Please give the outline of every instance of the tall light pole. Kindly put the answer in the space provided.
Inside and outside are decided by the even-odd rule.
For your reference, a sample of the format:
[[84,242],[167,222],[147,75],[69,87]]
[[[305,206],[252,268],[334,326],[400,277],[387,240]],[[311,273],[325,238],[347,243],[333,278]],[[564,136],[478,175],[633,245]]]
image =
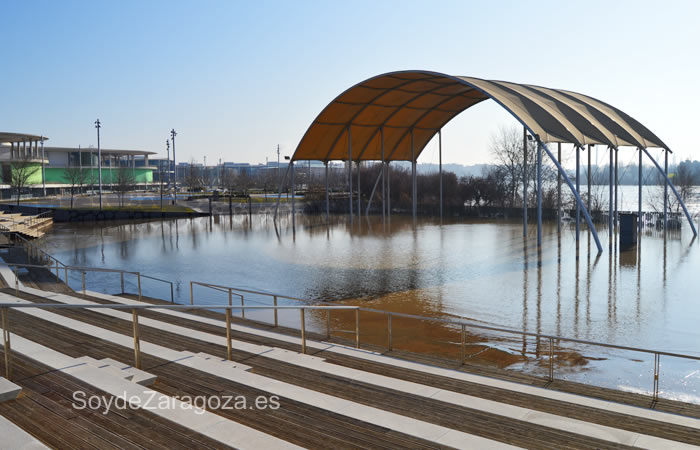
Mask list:
[[166,139],[166,143],[167,161],[167,181],[168,191],[170,188],[171,183],[170,168],[170,160],[169,156],[170,150],[170,143],[169,139]]
[[280,176],[280,147],[278,143],[277,150],[278,161],[277,170],[277,174],[278,178],[277,183],[279,184],[281,183]]
[[173,204],[176,204],[177,194],[177,167],[175,151],[175,138],[177,134],[173,127],[171,131],[171,136],[173,151],[173,161],[175,169],[175,174],[173,186],[174,186],[174,197]]
[[97,130],[98,159],[98,172],[99,194],[99,209],[102,210],[102,162],[101,157],[100,136],[100,132],[101,124],[99,118],[95,122],[95,127]]
[[44,139],[42,135],[41,140],[41,156],[42,160],[41,164],[42,174],[42,178],[43,196],[46,197],[46,193],[45,174],[44,153]]

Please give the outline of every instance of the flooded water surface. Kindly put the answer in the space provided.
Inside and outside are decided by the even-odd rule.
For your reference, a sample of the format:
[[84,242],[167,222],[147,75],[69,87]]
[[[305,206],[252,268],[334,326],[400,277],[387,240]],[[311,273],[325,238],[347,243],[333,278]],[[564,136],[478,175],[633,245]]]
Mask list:
[[[700,275],[700,247],[688,228],[667,237],[657,232],[642,235],[638,249],[626,252],[610,251],[606,229],[599,230],[604,251],[599,257],[588,233],[583,230],[578,248],[571,226],[558,233],[554,224],[545,225],[542,252],[536,249],[535,225],[531,223],[528,238],[523,239],[521,222],[445,221],[392,217],[390,224],[376,218],[356,220],[352,229],[344,217],[334,218],[328,226],[323,217],[297,217],[295,233],[287,217],[276,227],[267,215],[252,216],[252,220],[245,216],[203,218],[132,224],[57,224],[40,244],[65,264],[128,269],[175,282],[175,302],[189,303],[191,280],[288,295],[320,302],[361,305],[374,309],[414,314],[434,318],[466,318],[471,323],[529,332],[700,356]],[[556,377],[648,393],[653,383],[653,355],[563,341],[555,342]],[[550,340],[467,327],[466,357],[477,362],[543,374],[547,373]],[[393,318],[393,347],[459,358],[461,339],[460,327],[426,321]],[[696,361],[661,356],[661,395],[700,403],[700,364]],[[362,312],[361,341],[387,346],[387,316]],[[87,274],[88,288],[110,292],[119,292],[119,275]],[[355,318],[346,312],[332,316],[332,333],[352,338]],[[227,303],[227,294],[195,287],[196,303]],[[169,287],[152,280],[143,280],[144,294],[170,298]],[[320,313],[310,316],[311,327],[325,331],[325,316]],[[248,295],[246,304],[272,304],[269,297]],[[249,311],[247,316],[270,321],[271,311]],[[286,315],[282,320],[295,324],[298,313]],[[127,290],[133,292],[136,281],[127,277]],[[71,275],[75,289],[80,285],[80,274]]]

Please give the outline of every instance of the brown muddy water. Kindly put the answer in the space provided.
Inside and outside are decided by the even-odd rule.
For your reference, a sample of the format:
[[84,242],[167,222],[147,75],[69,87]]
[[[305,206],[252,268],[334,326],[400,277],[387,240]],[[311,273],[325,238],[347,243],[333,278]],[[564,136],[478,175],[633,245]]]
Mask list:
[[[313,302],[360,305],[379,310],[408,313],[433,318],[466,318],[470,323],[607,343],[700,356],[700,247],[687,227],[665,238],[658,231],[644,234],[637,249],[628,252],[608,251],[607,229],[599,230],[604,252],[597,257],[593,241],[584,230],[577,250],[573,228],[566,226],[559,235],[554,224],[545,224],[542,251],[536,251],[535,224],[530,225],[528,238],[523,240],[521,223],[504,221],[443,221],[394,217],[388,223],[379,217],[363,218],[350,227],[346,217],[334,217],[328,226],[323,217],[297,217],[295,233],[287,216],[275,227],[270,215],[252,215],[252,220],[245,216],[202,218],[140,223],[56,224],[52,232],[38,242],[65,264],[127,269],[176,282],[176,302],[189,303],[189,282],[193,280],[305,298]],[[556,377],[647,393],[653,385],[653,355],[560,341],[555,350]],[[469,361],[533,373],[547,374],[549,340],[467,327],[466,355]],[[459,358],[461,338],[460,327],[428,321],[393,317],[393,348]],[[700,362],[663,356],[661,360],[661,396],[700,403]],[[360,315],[362,343],[387,344],[387,315],[364,312]],[[334,335],[354,338],[354,313],[335,312],[330,319]],[[114,293],[120,290],[119,275],[87,274],[88,288]],[[196,303],[227,303],[227,294],[196,287]],[[144,294],[169,299],[169,287],[144,279]],[[306,325],[325,332],[326,313],[311,313]],[[281,324],[297,325],[299,312],[280,313]],[[272,311],[247,311],[246,316],[271,322]],[[268,296],[246,296],[246,304],[272,304]],[[135,290],[135,280],[126,280],[128,292]],[[78,273],[70,284],[77,289],[81,283]]]

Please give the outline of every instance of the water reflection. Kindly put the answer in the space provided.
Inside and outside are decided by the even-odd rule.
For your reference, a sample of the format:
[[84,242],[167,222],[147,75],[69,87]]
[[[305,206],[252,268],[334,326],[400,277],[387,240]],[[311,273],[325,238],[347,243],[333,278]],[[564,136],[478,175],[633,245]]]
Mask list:
[[[700,283],[695,274],[699,261],[696,241],[689,244],[689,229],[665,238],[659,233],[644,233],[639,248],[619,253],[614,236],[612,251],[600,256],[591,253],[591,237],[583,228],[578,246],[571,228],[564,227],[560,236],[554,224],[545,225],[542,248],[537,250],[535,233],[523,240],[521,223],[417,219],[394,216],[389,222],[373,217],[349,223],[344,217],[297,217],[295,234],[290,216],[281,216],[276,224],[269,215],[241,215],[141,223],[103,224],[59,224],[41,241],[47,250],[67,264],[129,269],[176,282],[176,301],[189,302],[189,281],[194,280],[303,297],[319,302],[342,302],[431,317],[462,316],[476,323],[493,324],[527,331],[698,355],[700,336],[696,323],[700,307],[695,299]],[[491,359],[500,365],[527,364],[524,359],[548,354],[548,343],[520,336],[488,335],[470,330],[468,357],[492,352],[491,346],[512,357],[504,358],[500,353]],[[416,336],[428,336],[420,348],[456,356],[461,338],[459,329],[393,320],[395,346],[416,345]],[[573,375],[610,370],[610,364],[594,359],[618,357],[603,349],[574,349],[584,356],[576,357],[570,352],[560,357],[564,373]],[[362,338],[383,345],[386,341],[386,316],[363,317]],[[119,280],[95,276],[88,282],[110,292],[118,290]],[[354,330],[353,319],[340,314],[331,321],[336,332]],[[614,383],[632,383],[632,372],[613,364],[617,374]],[[154,283],[143,286],[146,294],[169,298],[162,287]],[[201,293],[197,302],[222,302],[212,293]],[[325,328],[325,318],[311,316],[310,324]],[[697,374],[684,381],[697,387]],[[672,361],[663,361],[664,369],[672,370]],[[631,362],[629,354],[620,361]],[[608,239],[606,230],[599,237]]]

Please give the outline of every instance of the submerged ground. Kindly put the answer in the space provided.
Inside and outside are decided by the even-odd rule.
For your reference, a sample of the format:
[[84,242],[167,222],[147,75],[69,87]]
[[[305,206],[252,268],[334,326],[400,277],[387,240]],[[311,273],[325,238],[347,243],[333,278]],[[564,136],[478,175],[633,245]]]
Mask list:
[[[189,302],[189,281],[194,280],[302,297],[319,302],[361,303],[372,308],[436,317],[465,317],[476,323],[594,341],[699,355],[700,332],[696,325],[700,310],[696,294],[700,289],[696,268],[700,267],[700,250],[688,228],[665,239],[656,231],[643,235],[638,252],[608,252],[607,230],[600,230],[604,253],[598,257],[587,232],[582,233],[578,253],[572,229],[567,227],[558,236],[555,225],[546,225],[541,254],[536,250],[534,223],[525,241],[520,222],[446,221],[393,217],[390,223],[377,218],[356,220],[352,229],[345,217],[335,217],[328,226],[323,217],[298,217],[295,233],[288,217],[283,217],[276,228],[270,215],[252,215],[252,221],[245,216],[203,218],[132,224],[58,224],[40,243],[65,264],[129,269],[176,282],[176,302]],[[648,391],[652,384],[653,356],[561,342],[557,355],[557,376],[626,389]],[[541,373],[547,341],[473,329],[469,331],[468,352],[485,363]],[[393,339],[396,347],[451,356],[458,355],[459,329],[426,322],[396,319]],[[700,364],[663,357],[661,389],[666,396],[700,402]],[[386,320],[382,315],[362,314],[363,341],[386,343]],[[120,290],[118,275],[88,274],[88,287],[113,292]],[[195,288],[197,303],[227,302],[227,295]],[[144,293],[169,299],[169,287],[144,279]],[[354,329],[353,318],[340,314],[332,320],[336,333]],[[270,304],[270,298],[249,296],[246,301]],[[325,317],[315,316],[311,326],[325,327]],[[269,320],[270,311],[247,314]],[[297,316],[289,314],[283,320],[293,324]],[[135,280],[126,279],[128,288],[134,289]],[[75,288],[80,284],[79,274],[74,274]]]

